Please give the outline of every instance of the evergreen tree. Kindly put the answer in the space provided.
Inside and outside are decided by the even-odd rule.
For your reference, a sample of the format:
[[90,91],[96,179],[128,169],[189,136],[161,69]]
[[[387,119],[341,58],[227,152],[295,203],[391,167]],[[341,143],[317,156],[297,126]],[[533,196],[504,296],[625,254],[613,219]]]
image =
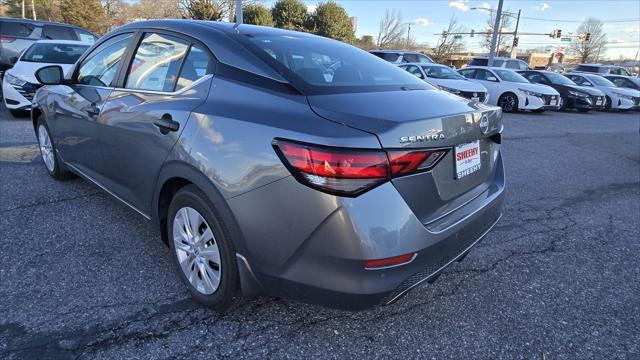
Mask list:
[[99,0],[60,0],[60,13],[63,21],[67,23],[76,25],[84,28],[99,34],[104,33],[107,29],[108,25],[108,21],[106,13]]
[[222,20],[224,13],[224,8],[219,1],[213,0],[184,0],[183,2],[184,16],[188,18],[200,20]]
[[305,4],[299,0],[278,0],[273,6],[272,10],[271,10],[274,22],[276,27],[281,28],[300,31],[308,30],[308,16]]
[[332,0],[320,4],[317,8],[312,18],[314,26],[314,33],[318,35],[342,41],[348,43],[355,43],[355,33],[350,23],[348,14],[345,9]]
[[267,26],[274,26],[274,21],[271,12],[265,7],[259,4],[249,4],[243,8],[243,22],[249,24]]

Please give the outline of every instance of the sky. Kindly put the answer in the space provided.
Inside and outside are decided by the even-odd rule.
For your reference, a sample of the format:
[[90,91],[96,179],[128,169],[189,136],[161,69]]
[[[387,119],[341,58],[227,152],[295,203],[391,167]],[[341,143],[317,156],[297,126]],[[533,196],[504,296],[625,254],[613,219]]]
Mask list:
[[[543,33],[549,33],[554,29],[561,29],[563,34],[573,33],[585,18],[592,16],[604,21],[609,44],[606,56],[615,60],[622,56],[633,59],[640,48],[640,0],[504,0],[503,9],[516,13],[522,9],[522,15],[519,27],[520,31]],[[349,15],[357,17],[357,36],[368,35],[377,36],[379,23],[387,9],[400,11],[404,21],[412,23],[411,32],[418,42],[425,42],[433,46],[437,41],[439,35],[448,25],[450,17],[455,16],[467,31],[471,30],[480,31],[485,29],[488,16],[486,11],[471,9],[475,8],[497,8],[498,0],[415,0],[411,1],[389,0],[337,0],[347,11]],[[568,43],[547,36],[521,35],[519,39],[519,48],[533,48],[543,46],[567,46]],[[464,40],[468,51],[482,51],[479,36]],[[321,1],[305,1],[310,11]],[[265,1],[266,6],[271,6],[274,1]]]

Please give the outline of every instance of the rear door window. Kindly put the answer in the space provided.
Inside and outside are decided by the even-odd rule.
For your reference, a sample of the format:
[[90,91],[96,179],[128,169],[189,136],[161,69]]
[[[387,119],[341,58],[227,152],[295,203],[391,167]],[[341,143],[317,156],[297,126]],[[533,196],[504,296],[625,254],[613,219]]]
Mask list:
[[212,60],[208,53],[198,46],[194,45],[190,49],[187,57],[185,60],[176,85],[176,91],[189,86],[199,79],[212,72]]
[[395,53],[377,52],[373,52],[371,53],[378,57],[390,62],[396,62],[398,59],[400,55],[401,54]]
[[76,40],[75,34],[72,29],[67,27],[58,26],[44,25],[43,28],[42,36],[44,39],[67,40]]
[[473,58],[469,64],[471,66],[487,66],[488,62],[488,59],[483,59]]
[[428,57],[424,55],[419,55],[418,58],[420,63],[433,63],[433,61]]
[[424,79],[424,76],[421,71],[417,66],[413,65],[408,65],[405,70],[412,74],[413,75],[421,79]]
[[173,36],[155,33],[146,33],[143,39],[137,49],[133,60],[128,70],[128,74],[125,88],[132,89],[167,92],[173,92],[177,81],[180,68],[189,48],[190,42],[184,40]]
[[460,69],[459,73],[468,79],[472,79],[475,78],[475,69],[469,69],[463,70],[465,69],[461,70]]
[[124,53],[131,39],[132,34],[120,34],[109,39],[103,42],[91,52],[88,57],[83,60],[79,67],[77,80],[78,84],[98,86],[112,86],[120,68]]
[[403,54],[402,62],[407,63],[415,63],[420,62],[418,55],[416,54],[404,53],[406,54]]
[[29,37],[33,31],[35,27],[30,24],[26,23],[22,23],[10,21],[0,21],[0,35],[8,37]]

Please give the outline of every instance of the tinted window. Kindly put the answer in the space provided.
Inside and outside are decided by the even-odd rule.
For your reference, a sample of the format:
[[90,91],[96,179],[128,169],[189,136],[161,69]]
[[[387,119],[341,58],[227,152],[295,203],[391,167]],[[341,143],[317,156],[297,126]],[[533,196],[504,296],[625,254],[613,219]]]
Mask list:
[[329,90],[322,90],[331,88],[331,92],[340,91],[358,91],[371,90],[371,86],[377,86],[379,90],[387,89],[379,87],[388,87],[395,90],[403,86],[415,86],[419,88],[431,88],[425,83],[399,68],[352,46],[337,41],[316,37],[298,37],[290,35],[266,35],[247,38],[250,46],[256,46],[260,51],[269,56],[269,62],[277,61],[280,65],[272,64],[277,70],[281,70],[288,78],[298,86],[304,88],[309,93],[321,93]]
[[536,83],[542,84],[546,84],[547,82],[547,80],[541,75],[537,73],[527,73],[523,75],[523,76],[531,82]]
[[94,43],[97,39],[97,37],[90,33],[86,31],[78,29],[73,29],[76,34],[79,41],[90,43]]
[[176,91],[190,85],[207,74],[208,74],[212,61],[207,52],[194,45],[191,48],[189,54],[185,60],[176,87]]
[[615,87],[615,84],[614,84],[610,81],[600,76],[595,75],[590,75],[589,78],[591,81],[592,82],[599,86]]
[[77,82],[81,84],[100,86],[112,86],[127,46],[131,38],[132,34],[122,34],[111,38],[104,42],[94,49],[88,57],[84,59],[79,68]]
[[75,35],[70,28],[57,26],[44,25],[42,33],[44,39],[67,40],[76,40]]
[[471,66],[487,66],[488,62],[488,59],[477,58],[473,58],[469,64]]
[[582,65],[578,65],[575,70],[575,71],[592,72],[596,73],[601,72],[606,72],[606,69],[603,68],[599,66]]
[[578,85],[583,86],[592,86],[592,85],[589,81],[584,78],[580,76],[572,75],[567,75],[567,77],[573,81]]
[[71,64],[75,63],[78,59],[89,47],[89,45],[63,44],[44,43],[36,43],[29,47],[20,60],[29,62],[46,63]]
[[404,53],[406,54],[403,54],[402,62],[409,63],[413,63],[418,62],[420,61],[418,55],[416,54]]
[[182,61],[186,54],[189,47],[189,42],[183,40],[172,36],[161,34],[151,33],[147,33],[136,51],[135,56],[129,68],[126,84],[126,88],[144,90],[171,92],[174,89]]
[[497,80],[494,74],[487,70],[480,69],[476,69],[475,72],[475,79],[489,81],[497,81]]
[[34,28],[31,24],[14,22],[8,22],[0,21],[0,35],[4,36],[15,37],[28,37],[33,32]]
[[396,62],[398,59],[400,55],[401,54],[395,53],[373,52],[370,52],[376,56],[390,62]]
[[519,64],[517,61],[507,61],[506,68],[515,69],[520,69]]

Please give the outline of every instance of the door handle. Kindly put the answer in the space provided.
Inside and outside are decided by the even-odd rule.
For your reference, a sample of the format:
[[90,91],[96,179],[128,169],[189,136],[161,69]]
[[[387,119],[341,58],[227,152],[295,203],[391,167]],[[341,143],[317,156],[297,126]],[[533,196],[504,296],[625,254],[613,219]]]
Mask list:
[[165,135],[171,131],[175,132],[179,130],[180,124],[179,122],[173,120],[170,114],[165,114],[159,119],[153,120],[153,124],[159,128],[161,133]]

